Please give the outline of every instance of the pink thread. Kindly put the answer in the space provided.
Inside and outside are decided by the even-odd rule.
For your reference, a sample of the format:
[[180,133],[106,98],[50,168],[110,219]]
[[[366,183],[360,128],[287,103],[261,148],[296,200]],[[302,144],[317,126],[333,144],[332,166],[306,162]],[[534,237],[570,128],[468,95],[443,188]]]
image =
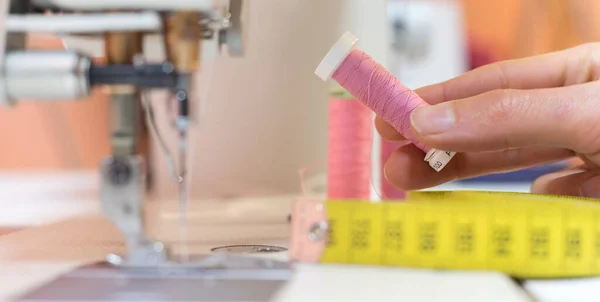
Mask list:
[[299,173],[301,191],[303,196],[307,197],[309,192],[307,187],[306,186],[306,180],[305,173],[309,171],[318,167],[324,164],[324,161],[318,161],[309,165],[298,170],[298,175]]
[[429,152],[430,148],[415,140],[410,127],[410,113],[416,108],[429,105],[413,91],[405,86],[392,74],[368,55],[359,49],[353,49],[331,77],[339,83],[339,84],[384,120],[391,124],[395,129],[419,148],[425,152]]
[[330,99],[328,162],[327,181],[328,199],[370,199],[371,175],[372,117],[369,109],[351,97],[350,99]]

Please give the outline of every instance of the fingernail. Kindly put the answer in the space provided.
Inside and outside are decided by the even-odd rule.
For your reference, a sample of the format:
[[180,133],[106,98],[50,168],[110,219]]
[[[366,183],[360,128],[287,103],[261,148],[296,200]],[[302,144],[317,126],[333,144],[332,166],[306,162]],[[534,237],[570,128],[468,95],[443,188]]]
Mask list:
[[440,104],[436,105],[419,107],[411,112],[411,125],[422,135],[438,134],[449,130],[453,128],[455,123],[455,119],[452,108],[449,104]]
[[385,165],[384,163],[383,172],[385,180],[389,182],[388,176],[387,173],[387,166],[388,168],[387,162]]
[[584,197],[596,198],[600,198],[600,176],[595,176],[591,178],[584,182],[580,189],[580,194]]

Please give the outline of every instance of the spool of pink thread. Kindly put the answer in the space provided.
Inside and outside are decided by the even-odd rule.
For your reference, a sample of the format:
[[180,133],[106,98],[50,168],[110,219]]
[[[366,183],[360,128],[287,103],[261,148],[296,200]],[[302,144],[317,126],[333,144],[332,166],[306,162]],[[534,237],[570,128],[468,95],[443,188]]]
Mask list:
[[330,98],[329,111],[328,164],[327,169],[327,194],[330,199],[370,199],[371,176],[372,114],[369,109],[347,93]]
[[404,86],[396,77],[375,61],[368,55],[355,47],[358,40],[353,34],[346,32],[332,47],[316,69],[315,74],[325,81],[331,77],[355,97],[379,116],[393,126],[397,131],[426,153],[424,160],[436,171],[441,171],[456,153],[443,151],[430,148],[415,140],[412,134],[410,126],[410,115],[413,110],[421,106],[428,106],[428,104],[411,90]]

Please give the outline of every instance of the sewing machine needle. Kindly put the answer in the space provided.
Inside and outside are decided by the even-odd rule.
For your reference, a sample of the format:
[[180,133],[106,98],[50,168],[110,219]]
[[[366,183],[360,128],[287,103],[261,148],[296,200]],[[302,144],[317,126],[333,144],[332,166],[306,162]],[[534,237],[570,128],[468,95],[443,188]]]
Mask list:
[[179,89],[174,93],[178,108],[176,125],[179,135],[179,142],[178,146],[179,154],[179,168],[178,187],[180,218],[180,229],[181,261],[186,263],[189,259],[187,231],[187,205],[189,197],[188,188],[189,183],[188,170],[188,132],[190,120],[190,102],[188,94],[191,78],[187,75],[183,75],[178,78],[178,85]]
[[187,134],[185,130],[179,130],[179,161],[180,165],[179,169],[180,173],[178,181],[178,187],[180,219],[179,225],[180,231],[180,242],[182,249],[181,256],[181,260],[186,263],[189,259],[189,254],[187,240],[187,213],[188,191],[187,166]]

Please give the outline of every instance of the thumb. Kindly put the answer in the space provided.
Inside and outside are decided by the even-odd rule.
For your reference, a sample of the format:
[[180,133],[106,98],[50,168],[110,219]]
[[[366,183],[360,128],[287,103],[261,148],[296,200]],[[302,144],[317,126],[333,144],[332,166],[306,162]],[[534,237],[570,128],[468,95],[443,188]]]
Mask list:
[[600,152],[600,124],[597,120],[600,115],[600,85],[594,81],[590,83],[566,87],[535,90],[496,90],[468,98],[418,108],[411,113],[411,127],[416,139],[430,147],[442,150],[463,152],[493,151],[537,145],[546,145],[570,149],[583,154],[590,154]]

